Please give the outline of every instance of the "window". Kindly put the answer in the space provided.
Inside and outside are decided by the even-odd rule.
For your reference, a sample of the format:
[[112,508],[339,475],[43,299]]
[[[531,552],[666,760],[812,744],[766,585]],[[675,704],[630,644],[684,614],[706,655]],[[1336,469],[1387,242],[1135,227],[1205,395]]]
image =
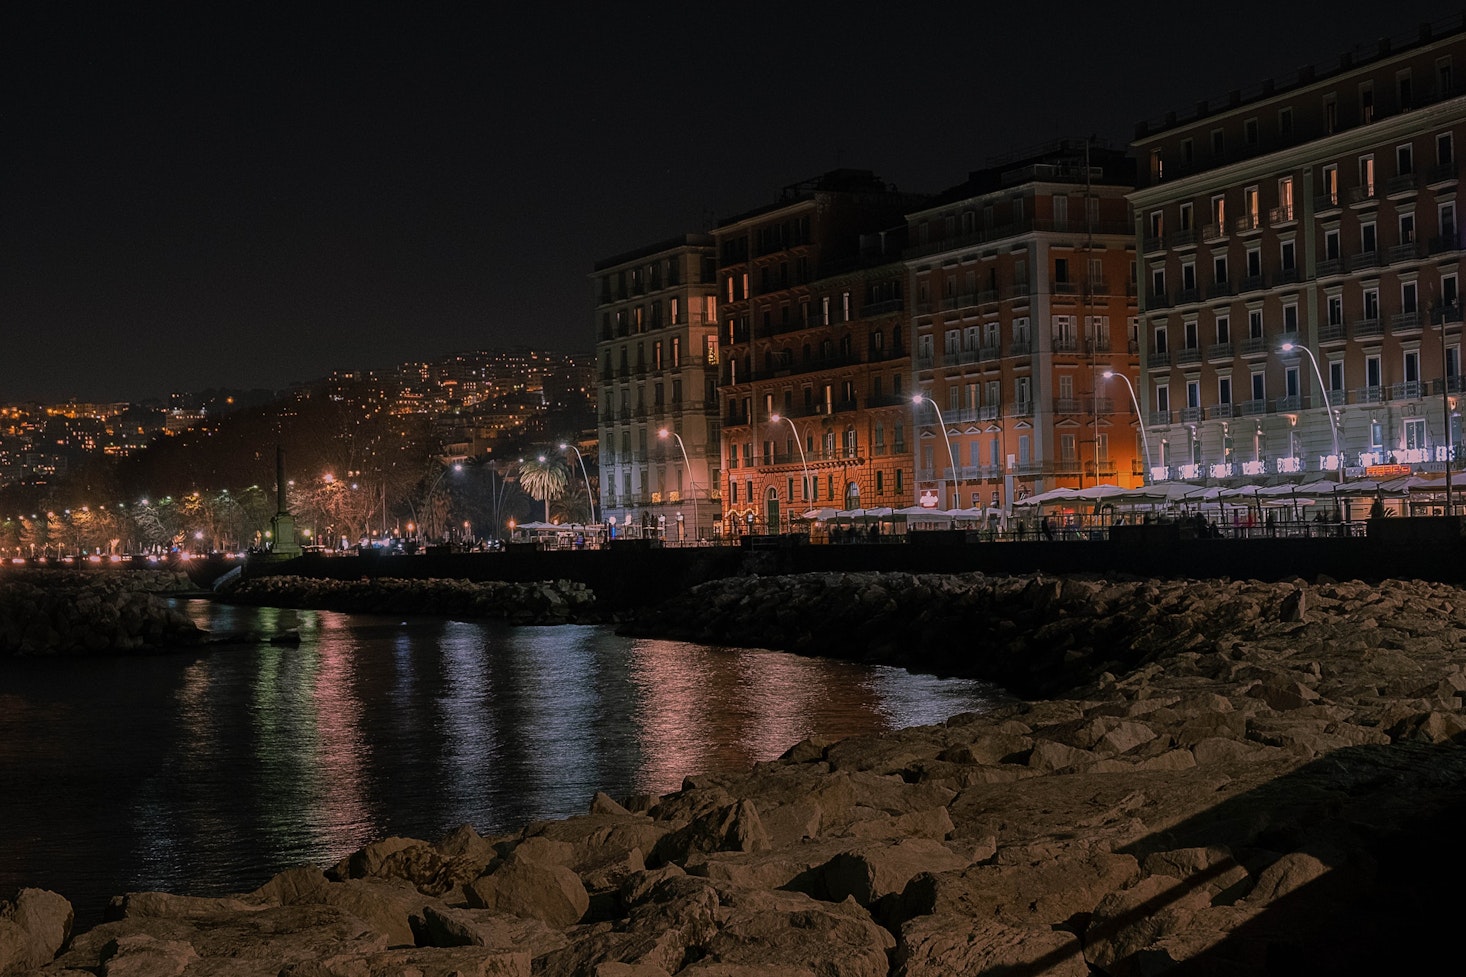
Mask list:
[[1283,331],[1286,333],[1296,333],[1298,330],[1299,319],[1298,314],[1298,307],[1296,302],[1288,302],[1283,305]]
[[1442,99],[1454,95],[1451,58],[1445,57],[1437,60],[1436,64],[1437,96]]
[[1362,295],[1362,303],[1365,320],[1378,320],[1380,313],[1379,296],[1377,287],[1364,288]]
[[1418,350],[1410,350],[1403,353],[1403,380],[1408,383],[1418,383],[1420,379],[1420,354]]
[[1382,386],[1382,366],[1381,357],[1377,354],[1367,355],[1365,362],[1366,368],[1365,372],[1366,386],[1372,388],[1378,388]]
[[1375,194],[1375,180],[1374,157],[1372,154],[1359,157],[1359,182],[1361,198],[1372,198]]
[[1415,239],[1415,219],[1413,213],[1405,212],[1398,215],[1399,234],[1399,243],[1402,245],[1414,243]]
[[1413,87],[1411,71],[1407,68],[1396,73],[1396,87],[1397,105],[1400,110],[1407,110],[1413,107]]
[[1192,409],[1197,409],[1201,407],[1200,388],[1200,380],[1186,380],[1186,407]]
[[1155,297],[1160,298],[1165,296],[1165,274],[1163,266],[1152,269],[1152,283],[1153,289],[1152,293]]
[[1246,269],[1247,277],[1255,281],[1261,278],[1262,273],[1261,258],[1261,248],[1251,247],[1246,252]]
[[1159,357],[1163,357],[1168,353],[1167,342],[1167,327],[1163,325],[1155,326],[1154,335],[1153,352]]
[[1374,254],[1378,248],[1376,224],[1372,221],[1360,223],[1361,241],[1361,251],[1365,254]]
[[1342,359],[1331,359],[1329,363],[1328,376],[1329,387],[1330,391],[1342,391],[1344,387],[1344,363]]
[[1218,378],[1218,403],[1221,405],[1228,405],[1232,404],[1232,382],[1230,376],[1223,376]]
[[1414,281],[1406,281],[1401,283],[1401,312],[1407,314],[1418,312],[1418,283]]
[[1068,199],[1067,195],[1056,194],[1052,196],[1053,219],[1055,224],[1061,227],[1067,223],[1068,213]]
[[1446,201],[1438,204],[1438,227],[1441,247],[1446,250],[1455,250],[1457,246],[1457,233],[1454,201]]
[[1340,233],[1337,228],[1325,230],[1324,241],[1324,259],[1336,261],[1341,259],[1341,243]]
[[1196,319],[1192,318],[1187,320],[1184,324],[1184,337],[1185,349],[1190,350],[1195,350],[1199,348],[1199,343],[1198,324]]
[[1290,221],[1294,219],[1293,178],[1289,176],[1278,180],[1278,220],[1283,221]]
[[1181,158],[1184,164],[1190,165],[1194,160],[1194,141],[1190,138],[1184,138],[1180,145]]
[[1249,339],[1256,340],[1262,339],[1264,334],[1263,315],[1261,308],[1255,308],[1248,310]]
[[1214,255],[1213,262],[1214,266],[1213,273],[1213,281],[1218,285],[1224,285],[1228,283],[1228,264],[1227,257],[1225,253]]
[[1211,151],[1214,156],[1220,156],[1224,154],[1225,148],[1225,142],[1224,131],[1220,128],[1212,130],[1210,134],[1211,144]]
[[1230,335],[1230,315],[1218,313],[1215,318],[1216,340],[1217,344],[1226,344],[1231,342]]
[[1285,139],[1290,138],[1293,133],[1293,111],[1291,107],[1284,107],[1279,110],[1278,115],[1278,124],[1279,134]]
[[1328,204],[1336,206],[1339,204],[1339,185],[1338,168],[1336,164],[1329,164],[1322,167],[1321,188]]
[[1197,288],[1196,271],[1194,261],[1187,261],[1182,263],[1182,289],[1189,291],[1193,291]]
[[1159,240],[1163,236],[1164,222],[1164,216],[1162,211],[1157,210],[1151,212],[1149,216],[1149,237],[1155,240]]
[[1179,207],[1179,228],[1182,230],[1189,230],[1193,228],[1194,224],[1193,204],[1189,202],[1182,202]]
[[1449,132],[1436,134],[1436,150],[1437,162],[1444,167],[1454,163],[1453,142],[1453,134]]
[[1261,372],[1255,372],[1250,375],[1251,382],[1252,400],[1257,401],[1261,401],[1265,400],[1265,375]]
[[1167,384],[1158,384],[1155,389],[1157,413],[1164,414],[1169,414],[1170,409],[1169,398],[1169,388]]
[[1245,120],[1243,125],[1244,141],[1247,145],[1255,145],[1259,142],[1258,122],[1257,118],[1250,118]]
[[1413,162],[1413,144],[1406,143],[1396,147],[1397,167],[1397,175],[1408,175],[1414,173]]
[[1298,366],[1287,366],[1284,371],[1285,389],[1285,397],[1290,398],[1298,398],[1300,394],[1299,378],[1300,376]]
[[1324,125],[1325,133],[1330,134],[1335,133],[1338,129],[1338,120],[1337,97],[1334,93],[1324,95],[1323,104]]
[[1280,260],[1282,269],[1286,272],[1291,272],[1296,271],[1297,267],[1296,256],[1296,242],[1290,239],[1280,242]]
[[1226,212],[1224,195],[1217,195],[1211,198],[1211,212],[1213,227],[1213,233],[1218,236],[1224,236],[1226,232]]
[[1327,323],[1331,326],[1343,326],[1343,298],[1341,294],[1335,293],[1327,296],[1326,305]]
[[1368,81],[1360,84],[1359,89],[1359,98],[1360,120],[1361,124],[1368,124],[1374,120],[1374,98],[1373,83]]

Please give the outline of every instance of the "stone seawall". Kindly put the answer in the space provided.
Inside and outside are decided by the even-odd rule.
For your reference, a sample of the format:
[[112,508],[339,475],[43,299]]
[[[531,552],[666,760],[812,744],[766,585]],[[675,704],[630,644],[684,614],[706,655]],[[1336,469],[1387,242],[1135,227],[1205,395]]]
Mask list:
[[[386,838],[329,867],[297,868],[230,899],[134,892],[113,899],[107,923],[72,936],[69,904],[57,895],[28,889],[0,913],[0,973],[341,976],[486,974],[631,977],[864,977],[1000,973],[1083,975],[1429,972],[1454,954],[1462,902],[1456,880],[1466,863],[1457,835],[1466,810],[1466,590],[1423,582],[1230,584],[980,579],[856,580],[782,581],[781,600],[834,613],[805,625],[880,634],[873,605],[900,617],[909,601],[933,615],[912,634],[978,648],[966,630],[995,631],[1010,610],[1057,622],[1047,655],[1079,663],[1063,696],[950,718],[946,723],[835,742],[809,740],[746,773],[691,777],[667,796],[595,797],[582,817],[531,824],[508,836],[480,837],[468,825],[437,841]],[[773,614],[773,590],[751,589],[704,613],[726,622]],[[1032,620],[1013,627],[1028,639],[1014,658],[1035,654]],[[668,609],[666,631],[687,627],[686,608]],[[1112,618],[1133,629],[1132,650]]]
[[0,655],[38,655],[145,651],[197,643],[204,636],[186,616],[166,604],[160,596],[193,589],[186,576],[172,571],[111,573],[62,570],[8,570],[0,575]]
[[489,618],[520,624],[549,625],[599,620],[595,594],[584,584],[562,580],[527,582],[477,582],[454,579],[404,579],[386,578],[350,581],[292,576],[269,576],[248,579],[228,591],[224,598],[232,602],[264,606],[323,609],[354,613],[391,614],[428,614],[462,618]]

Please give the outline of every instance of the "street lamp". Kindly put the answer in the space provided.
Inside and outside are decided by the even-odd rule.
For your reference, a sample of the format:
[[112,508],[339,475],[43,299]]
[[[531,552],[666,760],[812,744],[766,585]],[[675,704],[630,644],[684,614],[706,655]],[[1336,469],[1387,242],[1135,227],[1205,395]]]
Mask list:
[[[450,466],[445,465],[433,482],[424,497],[425,509],[430,505],[433,494],[444,476],[450,471],[461,472],[463,468],[462,463],[455,463]],[[414,521],[418,521],[415,510],[409,497],[409,507]],[[327,474],[324,479],[329,483],[334,481],[334,476]]]
[[1320,388],[1320,392],[1325,402],[1325,408],[1329,419],[1333,445],[1333,450],[1338,472],[1338,481],[1342,484],[1344,480],[1344,459],[1340,453],[1337,427],[1331,402],[1317,359],[1307,346],[1291,342],[1285,342],[1280,347],[1283,352],[1301,351],[1306,354],[1311,363]]
[[912,400],[913,405],[919,405],[924,401],[932,406],[937,415],[949,455],[956,491],[956,495],[954,508],[960,508],[961,494],[961,480],[945,422],[939,407],[934,400],[924,394],[918,393],[913,395]]
[[809,474],[805,452],[797,428],[792,420],[777,413],[769,414],[769,420],[776,424],[782,421],[789,423],[794,435],[794,439],[800,453],[804,488],[805,502],[809,502],[810,487]]
[[675,439],[684,459],[684,464],[688,473],[688,480],[692,490],[693,537],[695,541],[698,537],[698,530],[699,524],[698,519],[696,493],[696,483],[683,441],[678,434],[666,428],[661,428],[658,433],[658,437],[664,440],[669,437]]
[[1151,457],[1146,430],[1145,419],[1143,415],[1133,386],[1126,375],[1111,370],[1105,370],[1102,375],[1103,380],[1117,377],[1122,380],[1127,388],[1139,422],[1145,459],[1144,469],[1142,475],[1144,484],[1150,484]]
[[568,449],[574,451],[579,461],[591,508],[591,524],[595,526],[597,522],[596,515],[596,500],[586,470],[583,457],[576,446],[568,443],[558,445],[562,451]]

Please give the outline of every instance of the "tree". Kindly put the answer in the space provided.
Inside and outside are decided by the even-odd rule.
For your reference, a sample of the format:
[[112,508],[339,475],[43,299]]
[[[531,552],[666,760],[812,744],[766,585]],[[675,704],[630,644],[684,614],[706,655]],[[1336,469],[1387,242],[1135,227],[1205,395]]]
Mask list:
[[546,449],[543,453],[524,460],[519,466],[519,480],[522,487],[533,499],[543,502],[545,507],[545,521],[549,522],[549,502],[563,495],[569,480],[568,466],[562,453]]

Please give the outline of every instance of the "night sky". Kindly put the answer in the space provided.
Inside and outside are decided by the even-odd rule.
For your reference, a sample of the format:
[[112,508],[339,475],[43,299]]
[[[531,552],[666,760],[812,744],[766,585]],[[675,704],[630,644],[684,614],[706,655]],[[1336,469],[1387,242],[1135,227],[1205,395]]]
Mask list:
[[1059,137],[1091,134],[1124,146],[1136,123],[1337,55],[1460,13],[1460,2],[1294,4],[1240,0],[1216,8],[1179,3],[1084,4],[681,3],[559,4],[404,5],[396,15],[364,5],[179,4],[168,17],[107,6],[41,2],[0,16],[0,400],[141,399],[215,386],[279,388],[338,369],[379,368],[462,349],[524,344],[569,351],[593,349],[590,272],[595,262],[772,201],[781,187],[841,166],[871,169],[903,190],[940,191],[996,155]]

